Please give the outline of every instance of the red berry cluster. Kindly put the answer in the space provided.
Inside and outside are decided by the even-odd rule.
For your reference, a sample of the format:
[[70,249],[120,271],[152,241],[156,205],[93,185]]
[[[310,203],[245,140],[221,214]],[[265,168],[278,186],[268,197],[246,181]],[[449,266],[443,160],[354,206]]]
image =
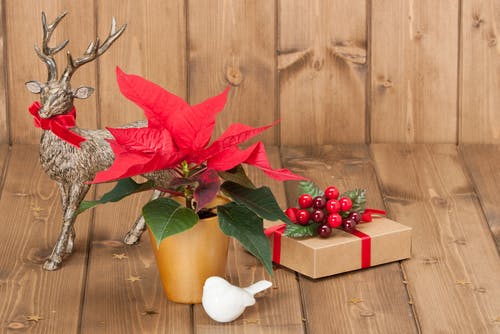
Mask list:
[[[352,200],[348,197],[343,197],[339,199],[339,191],[335,186],[330,186],[325,189],[323,196],[319,196],[313,197],[308,194],[301,195],[298,199],[299,208],[289,208],[284,212],[293,223],[303,225],[318,224],[317,232],[320,237],[326,238],[330,236],[333,228],[342,228],[347,232],[352,232],[361,219],[361,214],[355,211],[349,212],[352,207]],[[342,216],[346,217],[343,220]]]

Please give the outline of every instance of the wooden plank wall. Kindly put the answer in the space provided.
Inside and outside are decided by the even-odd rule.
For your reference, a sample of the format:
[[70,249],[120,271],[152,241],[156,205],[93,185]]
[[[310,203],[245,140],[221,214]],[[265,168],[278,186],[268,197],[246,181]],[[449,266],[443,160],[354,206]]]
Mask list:
[[146,7],[143,2],[114,0],[110,1],[96,1],[97,21],[99,36],[107,36],[112,17],[115,16],[119,24],[128,23],[127,29],[124,34],[99,60],[99,94],[100,126],[117,126],[144,118],[142,111],[131,102],[122,96],[116,83],[115,72],[115,67],[120,66],[124,72],[140,75],[158,84],[179,96],[186,98],[187,94],[186,61],[186,46],[185,42],[186,28],[185,5],[183,0],[166,1],[158,0],[151,0]]
[[[216,133],[221,134],[231,122],[240,122],[254,126],[269,124],[278,118],[276,106],[277,101],[275,59],[275,5],[273,1],[264,0],[250,1],[197,1],[189,0],[188,5],[189,101],[194,104],[219,93],[229,84],[233,87],[225,110],[220,114]],[[277,131],[267,131],[259,138],[271,144],[277,143]]]
[[[40,135],[25,109],[35,98],[22,87],[27,80],[46,78],[46,69],[32,50],[41,41],[40,11],[45,10],[50,20],[63,10],[70,12],[54,35],[54,40],[70,39],[69,50],[78,55],[96,35],[106,36],[112,15],[116,16],[119,24],[127,22],[129,26],[124,36],[98,61],[84,66],[74,77],[73,86],[85,84],[98,88],[89,100],[77,102],[79,125],[86,127],[116,125],[142,118],[141,110],[119,95],[114,76],[114,67],[119,64],[126,71],[143,75],[194,103],[220,91],[229,84],[233,86],[229,104],[220,117],[219,134],[232,120],[258,126],[279,118],[282,124],[262,136],[270,144],[294,145],[299,144],[364,143],[402,142],[407,143],[500,143],[500,45],[497,34],[500,23],[500,6],[497,0],[372,0],[256,1],[190,0],[133,2],[85,0],[77,2],[69,1],[3,0],[0,4],[0,143],[37,143]],[[61,66],[64,61],[62,54],[58,59]]]
[[465,143],[500,143],[500,115],[498,111],[500,104],[500,43],[498,34],[500,33],[500,3],[495,0],[463,0],[461,33],[462,39],[461,73],[462,77],[460,88],[462,110],[460,124],[461,130],[459,140]]
[[373,142],[440,142],[455,143],[457,136],[457,95],[458,75],[457,71],[458,53],[458,2],[454,0],[435,1],[431,0],[417,1],[408,0],[400,1],[384,0],[372,2],[371,49],[372,53],[371,66],[371,104],[369,108],[371,116],[371,138]]
[[[40,131],[34,127],[31,117],[27,112],[27,107],[39,97],[27,92],[24,86],[25,82],[31,80],[45,81],[47,77],[47,68],[36,55],[33,48],[35,44],[41,46],[42,29],[41,24],[41,10],[46,11],[49,21],[53,20],[57,15],[65,10],[69,12],[68,16],[62,21],[53,35],[52,46],[68,38],[72,39],[67,47],[73,55],[81,55],[90,41],[94,39],[96,34],[94,14],[94,0],[84,0],[79,2],[43,0],[45,1],[28,0],[23,2],[11,1],[5,1],[6,47],[7,60],[8,108],[10,124],[10,139],[12,143],[39,143]],[[86,100],[78,101],[76,105],[78,113],[78,124],[83,127],[97,127],[96,101],[98,97],[94,96]],[[79,69],[74,76],[73,86],[85,85],[96,87],[96,64],[92,63]],[[65,65],[64,51],[56,56],[60,73]]]
[[6,77],[5,44],[5,20],[3,4],[4,3],[0,2],[0,70],[0,134],[0,143],[7,143],[9,138],[7,123],[7,103],[6,99],[7,95],[6,86]]
[[281,135],[282,143],[288,145],[305,145],[338,142],[365,142],[366,57],[366,3],[362,0],[323,1],[319,0],[305,2],[284,0],[280,2],[279,20],[279,49],[278,64],[280,72],[280,115],[283,121]]

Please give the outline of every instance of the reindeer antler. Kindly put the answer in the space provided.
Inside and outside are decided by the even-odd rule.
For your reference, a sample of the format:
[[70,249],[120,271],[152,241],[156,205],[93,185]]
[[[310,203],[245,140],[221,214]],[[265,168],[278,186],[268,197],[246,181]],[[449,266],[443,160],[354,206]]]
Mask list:
[[110,33],[109,34],[105,41],[101,45],[98,38],[90,43],[83,55],[75,60],[71,56],[70,52],[67,52],[67,66],[61,78],[61,81],[69,81],[74,72],[82,65],[87,63],[95,59],[104,53],[124,31],[127,25],[125,24],[121,26],[119,30],[116,30],[116,21],[113,16],[112,20]]
[[42,50],[35,44],[35,50],[37,54],[47,66],[48,70],[48,81],[52,81],[57,80],[57,68],[55,60],[53,56],[55,54],[64,48],[70,40],[66,40],[54,48],[50,48],[48,45],[53,32],[61,20],[66,16],[67,12],[64,12],[57,17],[51,24],[47,25],[46,15],[43,11],[42,14],[43,38],[42,46]]

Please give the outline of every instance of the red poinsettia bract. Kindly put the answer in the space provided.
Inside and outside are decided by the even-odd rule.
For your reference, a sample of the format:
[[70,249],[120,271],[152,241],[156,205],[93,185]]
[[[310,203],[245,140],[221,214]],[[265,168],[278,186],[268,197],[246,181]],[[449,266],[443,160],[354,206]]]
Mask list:
[[258,167],[271,177],[278,180],[300,180],[304,178],[293,173],[286,169],[271,169],[262,141],[242,150],[237,146],[276,124],[277,122],[263,127],[255,128],[239,123],[232,124],[221,136],[209,144],[215,125],[215,117],[224,108],[229,90],[229,87],[222,93],[194,106],[190,106],[182,99],[159,86],[139,76],[127,74],[117,67],[116,72],[118,84],[122,94],[143,109],[149,125],[144,128],[108,128],[115,139],[108,140],[115,155],[115,161],[110,168],[97,174],[92,183],[97,183],[110,181],[169,168],[174,168],[184,161],[198,165],[206,164],[207,168],[219,171],[226,171],[242,163]]

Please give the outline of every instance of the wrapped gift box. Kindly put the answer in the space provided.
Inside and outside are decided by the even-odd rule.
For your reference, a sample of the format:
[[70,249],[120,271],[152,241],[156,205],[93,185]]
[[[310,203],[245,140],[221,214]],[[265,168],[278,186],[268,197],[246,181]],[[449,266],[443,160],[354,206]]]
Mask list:
[[[313,278],[318,278],[400,260],[410,257],[411,245],[411,228],[386,218],[374,218],[372,222],[358,224],[356,228],[357,232],[351,234],[339,229],[334,229],[332,235],[328,238],[313,237],[309,238],[292,238],[281,235],[279,230],[270,235],[273,252],[273,261],[279,264]],[[270,223],[266,221],[266,227],[271,227]]]

